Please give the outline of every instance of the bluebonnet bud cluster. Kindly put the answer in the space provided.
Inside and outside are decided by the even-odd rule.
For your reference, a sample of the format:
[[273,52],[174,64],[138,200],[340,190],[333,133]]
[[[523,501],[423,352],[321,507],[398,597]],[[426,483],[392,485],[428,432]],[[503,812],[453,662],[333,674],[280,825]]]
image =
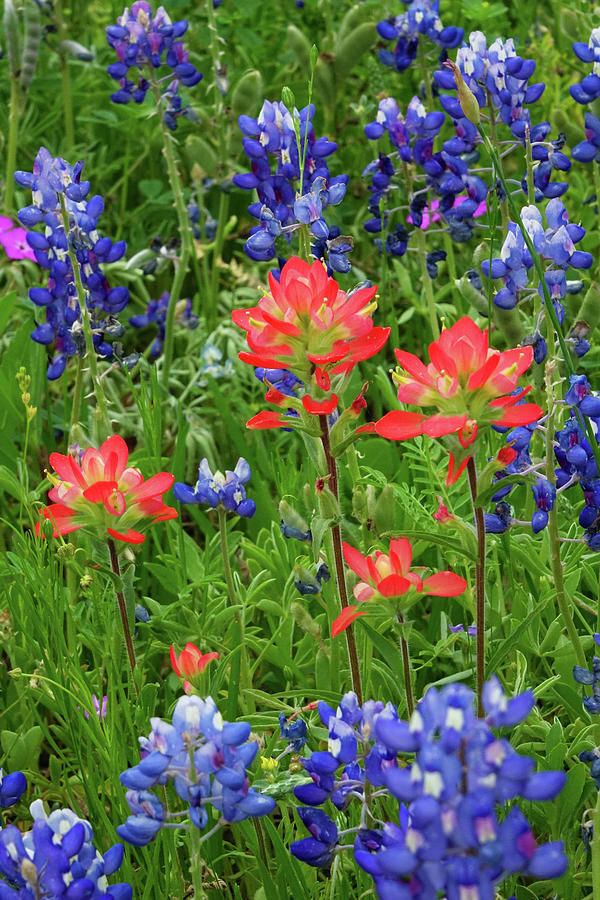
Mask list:
[[187,30],[189,24],[185,19],[173,23],[161,5],[154,16],[149,2],[138,0],[117,19],[117,24],[106,27],[107,42],[115,51],[118,61],[107,67],[108,74],[119,83],[119,89],[110,96],[114,103],[125,104],[133,100],[139,104],[144,102],[147,92],[160,69],[165,66],[171,71],[166,75],[160,72],[162,99],[165,109],[163,115],[165,123],[171,130],[176,130],[178,116],[193,118],[194,114],[189,106],[183,106],[179,91],[179,84],[189,87],[196,85],[203,77],[189,60],[189,55],[180,39]]
[[416,57],[420,38],[425,37],[442,49],[449,49],[459,46],[463,39],[464,29],[453,26],[443,27],[439,14],[439,0],[409,0],[408,7],[405,13],[379,22],[376,27],[380,37],[387,41],[396,41],[393,51],[382,49],[379,53],[379,58],[382,63],[401,72],[408,68]]
[[251,730],[249,723],[242,722],[230,723],[224,722],[212,698],[203,699],[195,695],[180,697],[175,707],[171,725],[158,717],[151,720],[152,730],[148,738],[140,738],[142,761],[121,774],[121,783],[128,789],[126,797],[132,813],[124,824],[117,828],[118,835],[135,846],[145,846],[153,840],[162,827],[177,827],[181,817],[176,813],[169,813],[152,791],[155,786],[163,786],[172,781],[175,792],[186,805],[186,811],[193,825],[204,830],[208,821],[208,805],[219,811],[223,823],[239,822],[247,818],[269,814],[275,806],[275,801],[250,787],[247,769],[252,763],[258,750],[258,743],[248,740]]
[[254,501],[246,496],[245,486],[251,478],[251,471],[246,459],[240,458],[237,463],[234,471],[226,470],[225,475],[218,471],[213,474],[208,464],[208,460],[204,458],[200,463],[197,481],[195,487],[179,482],[175,483],[173,487],[174,496],[177,501],[184,504],[208,504],[212,509],[220,506],[226,510],[247,518],[252,517],[257,509]]
[[[283,235],[290,241],[293,232],[303,225],[308,225],[313,242],[313,253],[327,260],[330,270],[346,272],[351,268],[346,254],[352,249],[352,241],[327,225],[322,212],[329,206],[338,205],[345,196],[348,175],[331,177],[326,160],[337,148],[337,144],[324,137],[317,139],[312,125],[315,109],[313,104],[292,114],[283,102],[265,100],[257,119],[244,115],[239,117],[239,126],[244,135],[243,142],[244,151],[251,162],[251,172],[233,176],[234,184],[241,189],[257,191],[258,201],[248,206],[248,212],[260,222],[253,229],[243,248],[251,259],[263,262],[276,257],[276,239]],[[302,183],[303,196],[296,196],[300,181],[304,142],[306,146]],[[302,147],[298,146],[294,123],[294,115],[298,118]],[[273,173],[271,159],[276,163]]]
[[[500,882],[519,873],[539,879],[560,877],[568,866],[561,841],[538,845],[527,820],[514,801],[519,798],[538,801],[554,799],[567,779],[562,771],[535,772],[534,760],[517,754],[506,739],[497,737],[492,728],[512,727],[525,719],[535,703],[531,690],[509,700],[495,675],[483,688],[484,720],[474,717],[474,693],[464,685],[448,685],[441,690],[429,689],[409,721],[399,720],[395,707],[369,701],[360,709],[353,695],[346,695],[337,713],[324,704],[319,708],[322,720],[329,730],[329,750],[313,752],[303,763],[314,784],[295,787],[295,794],[306,803],[317,807],[330,797],[339,810],[354,798],[367,802],[362,788],[365,777],[372,785],[385,788],[399,803],[398,822],[386,822],[381,828],[366,828],[364,815],[354,843],[354,860],[374,879],[377,895],[384,900],[429,900],[439,894],[449,897],[492,897]],[[311,865],[328,867],[335,853],[340,852],[338,827],[324,812],[305,808],[299,812],[312,837],[292,843],[291,853]]]
[[288,539],[294,539],[308,543],[312,543],[312,534],[307,522],[304,519],[287,501],[283,500],[279,503],[280,525],[281,534]]
[[[592,687],[592,695],[584,695],[583,700],[583,705],[587,712],[591,714],[596,714],[600,713],[600,658],[594,655],[591,671],[581,666],[577,665],[573,667],[573,676],[576,682],[582,685]],[[597,646],[600,646],[600,634],[595,633],[594,640]],[[592,776],[596,778],[598,773],[592,771]],[[582,761],[592,761],[589,758]],[[600,766],[596,766],[597,771]]]
[[[200,353],[200,359],[201,363],[200,372],[203,375],[207,375],[214,379],[218,380],[222,378],[229,379],[234,375],[234,367],[231,359],[227,358],[223,361],[223,350],[211,342],[207,342],[203,347]],[[203,386],[208,383],[203,379],[198,383]]]
[[577,42],[573,44],[573,50],[578,58],[585,63],[592,63],[592,71],[579,83],[573,84],[569,89],[571,96],[575,101],[583,105],[590,103],[600,96],[600,28],[593,28],[588,44]]
[[[82,332],[81,313],[74,274],[68,250],[72,250],[76,256],[87,305],[91,315],[94,347],[100,356],[111,359],[114,350],[107,339],[114,324],[112,317],[124,309],[130,297],[126,287],[111,288],[101,268],[102,264],[118,261],[126,251],[125,241],[114,242],[98,233],[97,225],[104,208],[104,201],[97,194],[87,201],[91,183],[80,180],[84,164],[80,160],[73,167],[60,157],[54,158],[43,146],[38,152],[31,172],[17,171],[14,176],[17,184],[32,191],[32,205],[19,209],[18,218],[25,227],[32,229],[41,224],[45,231],[28,231],[26,239],[40,265],[48,271],[47,286],[31,288],[28,296],[36,306],[45,311],[45,320],[37,325],[31,336],[38,343],[48,346],[54,344],[55,354],[48,366],[47,377],[52,380],[61,376],[71,355],[85,355],[85,340]],[[60,202],[66,207],[69,232],[65,233]]]
[[93,834],[90,824],[68,809],[57,810],[47,815],[40,800],[31,805],[30,810],[34,821],[30,831],[23,833],[13,824],[0,830],[0,882],[0,895],[7,900],[37,900],[41,898],[74,898],[88,898],[111,900],[131,900],[133,888],[127,883],[108,884],[107,877],[118,871],[123,859],[123,846],[117,843],[102,856],[93,844]]
[[[158,299],[153,299],[148,303],[145,313],[133,315],[129,320],[129,324],[138,329],[144,328],[153,325],[159,330],[151,345],[150,353],[153,358],[157,358],[162,352],[164,344],[170,296],[169,292],[165,291]],[[193,330],[198,326],[198,318],[192,311],[192,304],[190,299],[181,299],[176,302],[175,321],[188,329]]]
[[[521,212],[521,218],[538,254],[549,263],[545,275],[545,280],[560,322],[564,321],[564,308],[560,301],[566,296],[568,289],[565,271],[569,268],[588,269],[594,260],[591,254],[576,249],[575,245],[585,236],[585,229],[580,225],[569,223],[566,210],[561,200],[554,198],[547,203],[545,213],[548,227],[544,229],[541,211],[535,206],[526,206]],[[498,259],[483,260],[481,267],[486,277],[503,280],[504,286],[494,296],[494,304],[503,309],[514,309],[528,288],[529,271],[534,264],[519,226],[511,222]],[[538,286],[538,294],[543,298],[541,282]]]

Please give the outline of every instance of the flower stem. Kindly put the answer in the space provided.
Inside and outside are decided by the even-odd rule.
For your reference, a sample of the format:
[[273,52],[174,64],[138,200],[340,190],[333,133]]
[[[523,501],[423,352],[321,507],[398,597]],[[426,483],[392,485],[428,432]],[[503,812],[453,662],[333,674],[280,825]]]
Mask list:
[[74,429],[79,423],[83,381],[83,360],[78,356],[75,382],[73,394],[71,413],[69,436],[70,441],[73,442],[74,438]]
[[[587,668],[587,660],[569,606],[566,596],[562,563],[560,557],[560,545],[557,512],[557,503],[548,514],[548,533],[550,545],[551,564],[557,601],[564,624],[573,647],[578,665]],[[552,380],[553,365],[549,363],[546,369],[546,386],[549,414],[545,424],[546,428],[545,438],[546,444],[546,478],[554,485],[556,480],[553,464],[554,458],[554,411],[555,407]],[[552,323],[547,319],[547,331],[550,339],[553,335]]]
[[228,594],[229,602],[233,607],[237,603],[235,590],[230,563],[227,542],[227,536],[226,513],[225,509],[220,506],[218,508],[218,516],[220,536],[220,543],[226,584]]
[[[349,606],[344,567],[340,524],[334,524],[331,530],[332,535],[337,586],[340,605],[342,610]],[[335,458],[331,454],[329,435],[329,429],[327,415],[323,414],[319,416],[321,428],[321,441],[326,461],[329,477],[329,487],[335,498],[339,501],[337,466]],[[359,662],[357,648],[352,626],[351,624],[345,630],[349,662],[353,688],[360,706],[362,703],[362,689]]]
[[433,99],[431,79],[428,68],[422,39],[418,39],[418,60],[419,66],[423,80],[426,94],[426,98],[429,112],[432,110],[433,104]]
[[473,457],[470,457],[467,466],[467,470],[476,526],[477,540],[476,579],[476,624],[477,628],[476,653],[478,716],[483,717],[482,694],[485,676],[485,574],[486,540],[484,515],[482,506],[476,505],[477,489],[477,478],[476,469]]
[[7,212],[11,214],[13,210],[14,194],[14,175],[16,164],[16,158],[19,128],[20,114],[20,89],[19,76],[14,76],[11,72],[11,88],[9,110],[9,129],[6,162],[5,197],[4,205]]
[[175,310],[187,271],[189,261],[195,252],[191,225],[185,203],[181,180],[178,170],[173,137],[165,123],[161,111],[161,88],[157,81],[155,73],[153,73],[151,83],[156,103],[157,112],[161,125],[164,153],[167,165],[167,171],[176,209],[181,247],[181,256],[176,266],[170,293],[165,328],[162,379],[164,386],[168,388],[170,372],[173,356]]
[[[69,70],[68,55],[66,50],[61,50],[59,53],[62,81],[63,117],[64,127],[65,131],[64,135],[65,145],[70,150],[73,146],[75,141],[74,134],[74,123],[72,99]],[[55,7],[55,15],[59,37],[61,41],[68,37],[68,30],[64,19],[63,4],[62,0],[57,0]]]
[[[136,663],[135,655],[129,625],[125,598],[122,589],[118,589],[116,593],[122,626],[132,678],[137,692],[139,695],[139,688],[133,677]],[[111,566],[114,573],[120,580],[121,574],[117,551],[113,540],[110,537],[107,542],[110,556]]]
[[[111,429],[106,398],[102,384],[98,374],[97,359],[93,339],[90,313],[87,303],[86,293],[83,286],[79,262],[72,247],[68,244],[68,254],[71,262],[80,309],[81,319],[86,348],[86,357],[90,371],[94,393],[96,398],[98,422],[100,436],[109,434]],[[66,238],[68,243],[69,226],[69,218],[64,197],[61,193],[60,199],[62,218]]]
[[592,852],[592,878],[593,900],[600,900],[600,792],[599,790],[596,805],[593,816],[593,832],[591,854]]
[[417,246],[420,259],[422,287],[425,293],[433,341],[439,340],[440,332],[435,303],[432,282],[427,271],[426,259],[427,255],[425,235],[423,229],[419,227],[416,231]]
[[532,147],[531,148],[530,131],[526,125],[525,130],[525,155],[526,167],[527,189],[527,195],[529,204],[535,204],[535,192],[533,168]]
[[[404,634],[403,630],[401,630],[400,638],[400,642],[402,657],[406,699],[407,709],[409,718],[412,717],[414,710],[414,698],[412,688],[412,678],[411,667],[408,643]],[[402,629],[404,625],[404,621],[402,615],[398,613],[398,621]]]

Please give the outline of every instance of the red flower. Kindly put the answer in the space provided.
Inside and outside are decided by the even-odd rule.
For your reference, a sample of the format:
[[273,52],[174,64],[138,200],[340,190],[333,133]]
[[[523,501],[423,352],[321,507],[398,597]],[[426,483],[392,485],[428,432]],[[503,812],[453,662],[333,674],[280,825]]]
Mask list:
[[[172,644],[170,648],[170,656],[172,667],[176,675],[180,678],[194,678],[203,672],[209,662],[220,658],[219,654],[215,652],[210,652],[203,655],[195,644],[187,642],[184,649],[178,656]],[[192,693],[192,685],[186,680],[184,683],[184,689],[187,694]]]
[[357,363],[374,355],[384,346],[391,329],[374,326],[371,315],[377,305],[374,299],[376,287],[361,288],[349,296],[327,274],[321,262],[308,263],[294,256],[283,267],[279,281],[269,274],[270,293],[263,296],[256,307],[232,312],[233,321],[246,331],[250,351],[238,354],[241,360],[255,366],[288,369],[304,382],[307,394],[302,398],[306,410],[314,416],[333,409],[338,401],[335,393],[324,397],[322,392],[330,392],[332,378],[338,376],[334,388],[340,394],[345,377]]
[[[466,589],[467,583],[464,578],[450,571],[445,571],[431,575],[423,580],[419,574],[410,570],[412,558],[412,550],[410,542],[405,538],[391,540],[388,556],[378,550],[373,556],[365,557],[357,550],[346,543],[343,544],[344,559],[361,580],[354,589],[354,597],[361,604],[375,598],[399,598],[411,591],[420,594],[449,597],[461,594]],[[335,636],[345,629],[356,616],[366,614],[357,607],[347,607],[332,625],[332,636]]]
[[456,481],[468,462],[469,454],[463,451],[475,440],[479,428],[492,424],[509,427],[528,424],[538,419],[543,411],[537,404],[520,402],[530,388],[514,393],[520,375],[530,367],[533,356],[532,346],[517,348],[502,352],[488,348],[488,331],[482,331],[469,317],[463,317],[429,346],[430,362],[427,366],[413,354],[400,350],[394,352],[404,372],[395,374],[394,379],[398,386],[398,399],[403,403],[436,408],[436,412],[429,415],[408,411],[394,411],[386,414],[375,426],[378,435],[389,439],[404,440],[423,434],[433,437],[455,435],[457,439],[452,449],[447,484]]
[[[50,454],[50,462],[56,474],[49,474],[48,478],[54,485],[48,496],[54,503],[42,509],[42,518],[53,522],[55,537],[83,528],[103,538],[107,535],[129,543],[142,543],[146,537],[136,528],[146,529],[156,522],[176,518],[177,510],[164,504],[162,495],[173,485],[174,475],[161,471],[145,481],[139,469],[128,466],[128,447],[120,436],[114,435],[104,442],[99,449],[91,448],[84,451],[79,461],[73,455]],[[36,535],[41,533],[41,522],[36,524]]]

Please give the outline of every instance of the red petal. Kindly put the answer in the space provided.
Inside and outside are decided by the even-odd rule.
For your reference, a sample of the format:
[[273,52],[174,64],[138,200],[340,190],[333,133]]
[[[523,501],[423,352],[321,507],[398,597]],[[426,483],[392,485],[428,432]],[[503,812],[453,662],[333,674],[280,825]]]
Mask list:
[[329,398],[321,401],[317,401],[306,395],[302,397],[302,404],[307,412],[314,415],[331,414],[336,407],[338,402],[338,398],[336,394],[332,394]]
[[62,480],[72,484],[77,484],[81,487],[85,488],[87,483],[79,466],[75,461],[72,456],[55,453],[51,453],[49,459],[50,464]]
[[343,554],[346,562],[352,570],[356,574],[363,580],[367,582],[371,580],[370,572],[366,558],[356,549],[346,542],[343,542]]
[[246,423],[246,427],[253,430],[264,429],[269,429],[293,426],[293,417],[283,417],[273,411],[265,411],[260,412]]
[[[42,513],[44,520],[50,520],[54,527],[53,537],[70,533],[82,527],[80,524],[72,524],[73,519],[75,514],[73,510],[61,504],[53,504],[43,508]],[[37,522],[35,527],[36,535],[40,537],[41,531],[41,522]]]
[[359,616],[368,614],[364,611],[360,611],[354,606],[350,606],[345,608],[332,624],[331,629],[331,633],[333,638],[337,637],[344,630]]
[[435,596],[453,597],[462,594],[465,590],[467,586],[466,580],[460,576],[450,571],[444,571],[432,575],[424,580],[423,585],[423,592]]
[[270,368],[280,368],[285,367],[286,363],[281,359],[276,359],[263,355],[241,351],[238,355],[241,361],[248,363],[253,366],[256,366]]
[[456,432],[464,425],[467,419],[467,415],[449,415],[435,414],[427,418],[422,427],[422,433],[434,437],[439,437]]
[[455,464],[454,455],[450,453],[448,474],[446,481],[446,486],[450,486],[456,482],[466,467],[470,458],[468,455],[460,464],[456,473],[454,470]]
[[129,529],[123,533],[118,532],[111,528],[107,529],[109,536],[127,543],[140,544],[145,541],[145,536],[142,534],[132,529]]
[[526,425],[538,420],[543,414],[543,410],[537,404],[527,403],[506,409],[498,420],[494,420],[492,424],[503,426],[513,426]]
[[496,369],[500,359],[500,354],[494,354],[488,358],[488,360],[477,371],[473,372],[469,378],[467,385],[468,390],[476,390],[485,384]]
[[376,432],[382,437],[394,440],[402,440],[414,437],[422,433],[422,423],[427,418],[424,414],[405,411],[392,411],[381,418],[375,425]]
[[103,502],[115,492],[118,488],[117,481],[98,481],[83,491],[83,497],[91,503]]
[[495,408],[501,408],[513,406],[523,399],[533,386],[529,385],[521,390],[518,394],[512,394],[494,399],[489,402],[489,406]]
[[433,386],[433,380],[424,363],[415,355],[406,351],[395,349],[394,352],[399,363],[404,370],[421,382],[429,386]]
[[390,540],[390,558],[396,557],[400,573],[404,576],[410,569],[412,558],[412,548],[408,539],[404,538]]
[[384,597],[393,597],[400,596],[406,593],[411,586],[411,583],[405,578],[398,575],[392,574],[378,582],[377,587],[377,591]]
[[173,644],[170,647],[170,654],[171,664],[174,671],[177,676],[181,678],[181,673],[178,664],[178,659]]
[[368,423],[356,429],[355,432],[356,434],[361,433],[377,433],[376,427],[376,423]]
[[150,477],[150,478],[128,492],[128,497],[135,502],[150,497],[161,497],[166,491],[170,489],[174,481],[174,475],[166,472],[160,472]]
[[110,480],[117,479],[127,466],[129,451],[128,447],[124,439],[118,435],[113,435],[101,444],[100,453],[105,457],[105,467],[104,472],[106,480]]

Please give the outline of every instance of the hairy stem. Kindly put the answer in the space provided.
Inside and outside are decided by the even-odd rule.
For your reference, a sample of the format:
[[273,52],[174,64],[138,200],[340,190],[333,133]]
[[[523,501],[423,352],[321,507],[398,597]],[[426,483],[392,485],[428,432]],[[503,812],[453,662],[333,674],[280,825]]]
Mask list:
[[467,470],[476,526],[477,540],[476,581],[476,624],[477,628],[476,649],[478,716],[483,717],[482,696],[485,675],[485,573],[486,539],[483,507],[476,505],[477,489],[477,475],[474,461],[471,456],[467,465]]
[[[408,714],[409,718],[412,717],[414,710],[414,698],[412,688],[412,678],[410,657],[408,643],[402,630],[400,636],[400,642],[402,657],[406,699]],[[398,614],[397,619],[402,629],[404,622],[402,615]]]
[[[133,677],[136,664],[136,660],[132,640],[129,624],[125,599],[123,591],[119,589],[116,593],[121,621],[132,678],[136,687],[136,691],[139,695],[139,689]],[[113,540],[110,538],[107,540],[112,570],[120,580],[121,574],[117,551]]]
[[19,129],[20,113],[20,90],[19,77],[11,74],[11,87],[9,107],[9,129],[6,162],[5,195],[5,199],[4,203],[7,213],[13,213],[14,191],[15,184],[14,177]]
[[[341,531],[340,524],[334,524],[331,530],[332,535],[337,586],[340,605],[342,610],[349,606],[344,567]],[[329,429],[327,415],[321,414],[319,418],[321,427],[321,441],[326,460],[329,477],[329,487],[335,498],[339,500],[337,467],[335,459],[331,454],[329,435]],[[349,662],[354,693],[356,694],[359,704],[362,704],[362,689],[359,662],[357,648],[352,626],[351,624],[345,630]]]

